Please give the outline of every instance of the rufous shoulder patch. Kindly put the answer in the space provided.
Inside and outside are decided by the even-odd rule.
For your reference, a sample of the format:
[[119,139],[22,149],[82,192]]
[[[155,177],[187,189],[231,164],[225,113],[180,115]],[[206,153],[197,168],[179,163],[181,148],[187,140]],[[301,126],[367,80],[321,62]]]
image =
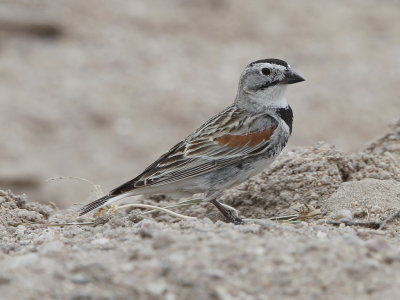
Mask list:
[[269,128],[267,129],[262,131],[240,135],[226,135],[218,137],[214,139],[218,144],[222,146],[235,147],[251,146],[255,146],[267,140],[271,137],[275,130],[275,128]]

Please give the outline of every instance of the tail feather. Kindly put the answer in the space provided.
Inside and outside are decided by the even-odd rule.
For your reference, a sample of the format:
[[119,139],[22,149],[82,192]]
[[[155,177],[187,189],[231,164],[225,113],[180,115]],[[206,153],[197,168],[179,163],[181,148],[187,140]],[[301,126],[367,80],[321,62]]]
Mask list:
[[107,195],[100,198],[82,207],[79,212],[79,216],[85,215],[93,210],[100,208],[106,205],[108,205],[123,198],[127,197],[131,195],[130,193],[125,193],[127,194],[117,195]]
[[107,201],[113,196],[106,195],[82,207],[79,212],[79,216],[85,215],[91,211],[104,205],[106,205]]

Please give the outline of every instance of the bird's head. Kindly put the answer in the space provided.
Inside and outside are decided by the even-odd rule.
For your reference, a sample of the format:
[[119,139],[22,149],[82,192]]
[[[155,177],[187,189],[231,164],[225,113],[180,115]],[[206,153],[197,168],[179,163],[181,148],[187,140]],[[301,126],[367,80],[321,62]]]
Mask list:
[[239,86],[238,94],[236,98],[236,102],[241,105],[257,105],[276,107],[282,107],[287,106],[286,100],[284,99],[283,95],[286,89],[287,85],[304,81],[305,79],[298,74],[291,68],[289,64],[282,60],[278,59],[262,59],[251,63],[246,67],[241,76]]

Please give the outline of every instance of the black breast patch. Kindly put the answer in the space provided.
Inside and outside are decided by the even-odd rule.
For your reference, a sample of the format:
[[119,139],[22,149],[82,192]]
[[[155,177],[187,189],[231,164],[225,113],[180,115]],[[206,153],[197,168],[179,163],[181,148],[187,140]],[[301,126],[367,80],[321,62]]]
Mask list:
[[289,105],[285,108],[280,108],[276,110],[276,112],[285,122],[288,126],[290,131],[290,135],[292,132],[293,114],[293,112],[290,106]]

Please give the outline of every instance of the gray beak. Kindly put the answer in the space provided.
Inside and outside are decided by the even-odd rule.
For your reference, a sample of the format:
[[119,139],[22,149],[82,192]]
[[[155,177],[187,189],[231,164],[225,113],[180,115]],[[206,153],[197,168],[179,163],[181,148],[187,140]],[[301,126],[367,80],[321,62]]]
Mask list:
[[297,73],[291,69],[289,68],[284,74],[285,76],[280,83],[285,84],[291,84],[300,82],[305,81],[305,79]]

